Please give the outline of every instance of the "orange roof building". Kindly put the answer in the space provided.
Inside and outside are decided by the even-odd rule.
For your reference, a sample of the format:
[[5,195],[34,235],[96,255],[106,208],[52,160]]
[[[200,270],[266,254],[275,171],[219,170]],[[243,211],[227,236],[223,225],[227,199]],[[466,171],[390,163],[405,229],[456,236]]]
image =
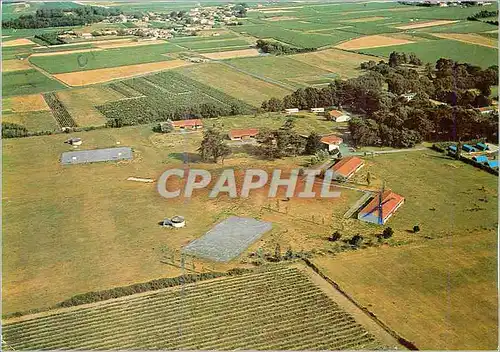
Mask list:
[[336,122],[345,122],[350,120],[350,116],[347,114],[341,111],[337,110],[332,110],[328,112],[328,113],[331,119]]
[[329,152],[330,152],[335,149],[338,149],[340,144],[343,143],[343,139],[342,138],[335,135],[330,135],[322,137],[320,141],[326,146]]
[[358,219],[363,221],[381,225],[384,225],[387,221],[396,211],[404,202],[404,197],[401,196],[395,193],[390,190],[386,190],[381,197],[377,194],[370,202],[370,203],[361,210],[358,214]]
[[353,156],[344,158],[339,161],[332,167],[333,173],[333,178],[337,180],[346,180],[356,173],[360,168],[364,166],[364,161],[357,157]]
[[186,120],[172,121],[172,125],[174,128],[183,129],[196,129],[201,128],[203,127],[203,123],[201,119],[188,119],[190,120]]
[[248,128],[246,129],[234,129],[229,132],[228,135],[231,140],[239,140],[251,138],[255,138],[259,132],[259,129],[253,128]]

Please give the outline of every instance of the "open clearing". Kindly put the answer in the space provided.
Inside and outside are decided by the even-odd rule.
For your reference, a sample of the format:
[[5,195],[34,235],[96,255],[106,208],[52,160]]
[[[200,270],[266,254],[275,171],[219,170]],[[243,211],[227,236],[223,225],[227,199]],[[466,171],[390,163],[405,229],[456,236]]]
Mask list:
[[482,36],[478,34],[473,34],[451,33],[433,33],[434,36],[445,39],[450,39],[471,44],[475,44],[487,47],[494,48],[498,48],[498,41],[493,38]]
[[202,54],[202,56],[215,60],[220,60],[234,58],[259,56],[260,52],[256,49],[244,49],[240,50],[237,50],[221,52],[206,53]]
[[88,71],[73,72],[60,74],[55,74],[54,77],[71,86],[83,86],[93,84],[106,82],[117,79],[128,78],[139,75],[165,70],[186,66],[191,64],[182,60],[172,60],[170,61],[158,62],[125,66],[110,68],[99,69]]
[[373,59],[373,57],[365,55],[354,53],[333,49],[294,55],[292,57],[293,59],[337,74],[343,78],[350,78],[358,76],[360,73],[359,66],[362,62],[366,62]]
[[263,101],[272,97],[281,98],[291,93],[291,91],[274,84],[258,79],[229,67],[222,64],[211,63],[211,64],[193,65],[182,70],[183,73],[196,80],[222,91],[227,94],[242,100],[254,106],[259,107]]
[[18,46],[33,45],[37,45],[37,44],[28,39],[24,38],[20,38],[22,39],[16,39],[8,41],[3,41],[2,43],[2,47],[11,47]]
[[6,60],[2,61],[2,68],[3,72],[17,71],[22,70],[27,70],[32,68],[27,60],[12,59],[10,60]]
[[67,110],[78,126],[97,126],[105,124],[106,119],[95,107],[109,102],[118,100],[123,98],[120,94],[108,87],[89,87],[89,88],[66,90],[58,93],[59,100],[63,103]]
[[[362,325],[338,303],[332,299],[333,294],[326,288],[320,287],[315,283],[317,275],[299,264],[294,267],[279,267],[239,276],[208,280],[182,286],[130,296],[75,308],[61,309],[54,313],[4,325],[5,341],[15,349],[138,349],[267,350],[288,350],[295,349],[308,350],[377,349],[384,347],[383,342],[378,339]],[[399,345],[390,339],[392,349]]]
[[496,279],[497,257],[497,234],[494,230],[487,232],[467,232],[457,235],[429,241],[424,244],[393,248],[369,249],[352,253],[343,253],[335,257],[319,257],[313,260],[327,276],[337,283],[355,299],[405,338],[415,343],[419,349],[449,350],[495,350],[498,345],[498,304]]
[[50,109],[43,98],[42,94],[34,94],[30,95],[25,95],[8,98],[3,102],[3,109],[5,110],[6,106],[14,112],[20,112],[43,111],[49,111]]
[[402,26],[396,26],[396,28],[405,30],[408,29],[413,29],[429,27],[436,26],[447,25],[452,24],[457,22],[459,21],[441,20],[435,20],[437,21],[432,21],[416,23],[411,24]]
[[390,46],[409,44],[414,42],[407,40],[394,38],[386,36],[378,35],[372,35],[359,38],[357,38],[340,44],[335,47],[337,48],[347,50],[355,50],[360,49],[381,47]]

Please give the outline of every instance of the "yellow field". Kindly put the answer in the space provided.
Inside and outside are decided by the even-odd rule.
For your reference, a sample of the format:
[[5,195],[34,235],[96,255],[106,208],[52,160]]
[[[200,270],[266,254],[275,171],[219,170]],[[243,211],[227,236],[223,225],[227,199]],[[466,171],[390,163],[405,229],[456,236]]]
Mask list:
[[50,56],[65,55],[77,53],[90,52],[101,51],[104,49],[97,49],[94,48],[90,49],[80,49],[68,51],[51,52],[39,53],[35,53],[31,54],[32,57],[41,56]]
[[359,64],[373,59],[372,57],[365,55],[333,49],[319,51],[290,56],[294,59],[322,69],[330,71],[338,74],[342,77],[349,78],[359,76]]
[[445,25],[455,23],[459,21],[445,20],[436,20],[434,21],[430,21],[417,23],[401,26],[397,26],[394,28],[403,29],[412,29],[429,27],[434,26]]
[[370,22],[382,20],[386,18],[387,17],[372,16],[374,17],[368,17],[355,19],[343,21],[346,22],[352,23],[365,22]]
[[44,111],[49,111],[50,109],[43,98],[42,94],[35,94],[31,95],[25,95],[12,97],[6,99],[7,104],[13,112],[19,112]]
[[256,49],[243,49],[242,50],[226,51],[220,52],[206,53],[201,55],[205,57],[214,60],[219,60],[226,59],[244,57],[250,57],[257,56],[261,53]]
[[240,72],[221,64],[212,63],[210,64],[195,65],[183,70],[183,73],[194,79],[204,83],[255,106],[260,106],[263,101],[273,97],[281,98],[291,92],[273,84],[258,79]]
[[449,39],[472,44],[493,48],[498,48],[498,41],[493,38],[482,36],[478,34],[473,34],[469,33],[465,34],[459,33],[431,33],[435,36],[440,38]]
[[278,16],[276,17],[266,18],[267,21],[273,21],[271,22],[281,21],[294,20],[298,19],[297,17],[289,16]]
[[94,45],[99,48],[104,49],[122,48],[125,47],[145,46],[150,45],[165,44],[166,42],[162,40],[154,40],[149,41],[134,41],[124,42],[126,41],[121,42],[105,43]]
[[36,43],[35,43],[30,40],[25,38],[20,38],[22,39],[16,39],[11,41],[3,42],[2,43],[2,47],[11,47],[15,46],[32,45],[36,45]]
[[21,70],[26,70],[32,68],[30,65],[28,60],[25,60],[14,59],[10,60],[6,60],[2,62],[2,68],[4,72],[16,71]]
[[106,118],[94,107],[111,101],[115,101],[122,98],[119,93],[106,87],[88,87],[90,88],[75,89],[62,91],[57,93],[60,100],[64,105],[79,127],[80,126],[97,126],[105,124]]
[[335,47],[337,48],[347,50],[353,50],[379,47],[388,46],[400,45],[414,43],[413,41],[401,39],[394,38],[386,36],[378,35],[370,35],[348,41],[340,44]]
[[494,350],[498,347],[498,307],[496,277],[497,258],[496,260],[497,237],[495,231],[487,232],[483,231],[430,240],[423,244],[398,247],[371,249],[348,253],[342,253],[334,257],[318,257],[314,261],[329,278],[336,282],[356,300],[404,337],[416,344],[419,349],[434,350],[473,350],[477,349]]
[[67,84],[73,86],[83,86],[93,84],[106,82],[117,79],[127,78],[148,73],[171,69],[189,65],[191,64],[182,60],[172,60],[170,61],[166,61],[142,64],[132,65],[110,68],[74,72],[59,74],[55,74],[54,77]]

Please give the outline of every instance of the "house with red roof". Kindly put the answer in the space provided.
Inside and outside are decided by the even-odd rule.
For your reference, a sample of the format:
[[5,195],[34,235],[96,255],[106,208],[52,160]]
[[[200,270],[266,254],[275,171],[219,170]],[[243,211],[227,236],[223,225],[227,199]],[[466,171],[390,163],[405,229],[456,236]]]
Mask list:
[[342,111],[336,110],[332,110],[328,112],[328,113],[330,120],[337,122],[346,122],[350,120],[351,118],[348,114]]
[[188,119],[190,120],[186,120],[172,121],[172,125],[174,129],[181,130],[195,130],[203,128],[203,123],[201,119]]
[[372,223],[380,225],[384,225],[388,220],[399,208],[404,202],[404,197],[395,193],[390,190],[385,190],[382,195],[378,194],[371,200],[369,204],[359,211],[358,215],[358,219],[363,221]]
[[228,134],[229,138],[232,140],[246,140],[253,139],[258,135],[259,131],[259,129],[253,128],[248,128],[246,129],[232,129]]
[[320,141],[325,147],[330,152],[336,149],[339,149],[339,145],[344,142],[342,138],[335,135],[326,135],[328,136],[323,136]]
[[340,181],[346,181],[355,174],[358,170],[364,166],[364,162],[359,158],[355,156],[350,156],[352,157],[347,157],[343,158],[339,161],[332,167],[333,173],[333,179]]

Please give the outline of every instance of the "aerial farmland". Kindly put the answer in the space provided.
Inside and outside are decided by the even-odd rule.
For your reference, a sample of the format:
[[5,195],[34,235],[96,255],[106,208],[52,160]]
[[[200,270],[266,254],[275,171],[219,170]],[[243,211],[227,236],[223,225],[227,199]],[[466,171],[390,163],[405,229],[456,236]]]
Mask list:
[[68,1],[7,1],[2,3],[2,214],[2,350],[106,350],[111,349],[256,350],[495,349],[498,345],[497,239],[498,223],[498,8],[497,2],[451,1],[350,2],[332,1],[234,2],[185,0],[172,2]]

